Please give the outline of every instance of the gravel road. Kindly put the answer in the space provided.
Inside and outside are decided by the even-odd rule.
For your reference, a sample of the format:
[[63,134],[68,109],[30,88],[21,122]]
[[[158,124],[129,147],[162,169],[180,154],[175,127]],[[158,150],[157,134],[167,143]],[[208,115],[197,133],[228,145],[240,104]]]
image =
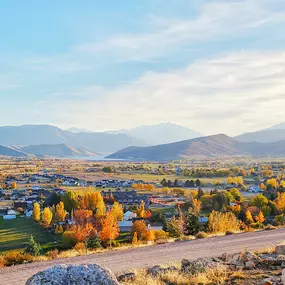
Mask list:
[[96,263],[110,268],[115,273],[125,272],[135,268],[143,268],[175,261],[180,261],[184,258],[195,260],[200,257],[205,257],[218,256],[225,252],[230,253],[240,252],[245,249],[259,249],[278,244],[285,241],[285,229],[277,229],[279,230],[268,231],[252,232],[226,236],[204,239],[166,244],[111,252],[70,258],[64,259],[33,263],[0,269],[0,285],[24,285],[27,279],[37,272],[53,266],[57,264],[85,264]]

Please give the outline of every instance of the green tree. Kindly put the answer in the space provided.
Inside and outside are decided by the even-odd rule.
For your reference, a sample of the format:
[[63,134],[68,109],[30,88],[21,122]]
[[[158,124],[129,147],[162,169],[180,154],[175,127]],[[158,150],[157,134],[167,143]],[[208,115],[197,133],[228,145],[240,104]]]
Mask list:
[[198,216],[197,216],[192,213],[187,213],[185,217],[185,231],[186,235],[196,235],[199,231],[200,226],[199,225],[199,220]]
[[268,204],[268,199],[264,196],[261,194],[259,194],[251,198],[250,203],[251,201],[251,205],[255,206],[261,209],[264,206]]
[[171,237],[181,237],[184,233],[184,221],[182,217],[177,218],[173,217],[167,223],[166,228],[167,226],[167,231]]
[[25,253],[31,254],[31,255],[35,256],[39,256],[41,252],[41,248],[40,244],[35,241],[33,235],[31,235],[29,239],[28,243],[25,249]]

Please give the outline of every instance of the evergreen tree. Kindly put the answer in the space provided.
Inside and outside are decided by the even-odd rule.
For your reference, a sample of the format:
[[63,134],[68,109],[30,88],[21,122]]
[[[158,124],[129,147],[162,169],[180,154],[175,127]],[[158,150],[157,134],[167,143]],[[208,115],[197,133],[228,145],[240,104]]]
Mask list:
[[31,254],[31,255],[35,256],[39,256],[41,252],[41,248],[40,244],[37,243],[34,239],[33,235],[31,235],[29,239],[29,241],[25,249],[25,253]]
[[199,231],[200,226],[199,225],[199,220],[198,216],[197,216],[192,213],[187,213],[185,217],[185,233],[188,235],[196,235]]

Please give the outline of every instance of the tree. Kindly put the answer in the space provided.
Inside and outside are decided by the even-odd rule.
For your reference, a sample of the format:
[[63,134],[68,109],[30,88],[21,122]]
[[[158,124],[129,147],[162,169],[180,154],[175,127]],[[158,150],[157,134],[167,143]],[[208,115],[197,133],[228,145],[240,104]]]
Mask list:
[[285,193],[279,193],[278,191],[277,196],[277,197],[274,202],[274,203],[278,212],[281,213],[285,213]]
[[173,217],[167,222],[166,229],[167,227],[167,232],[169,233],[171,237],[181,237],[184,233],[184,221],[182,217],[177,218]]
[[134,232],[132,240],[132,245],[135,246],[138,244],[137,232]]
[[92,222],[93,216],[93,212],[90,210],[75,210],[74,215],[74,219],[77,225],[83,226]]
[[179,187],[179,184],[177,179],[175,179],[174,183],[174,187]]
[[39,222],[40,220],[40,213],[41,215],[40,205],[38,203],[34,203],[33,208],[33,219],[35,222]]
[[199,217],[192,213],[187,213],[185,217],[185,233],[188,235],[196,235],[199,231],[200,226],[199,223]]
[[236,231],[240,228],[238,219],[236,217],[233,213],[228,212],[224,213],[215,211],[212,211],[210,215],[209,214],[208,227],[210,232],[213,233],[224,233],[227,231]]
[[163,178],[161,182],[161,184],[163,187],[167,187],[168,184],[165,178]]
[[198,188],[199,187],[201,186],[201,182],[198,178],[195,182],[195,184]]
[[265,220],[265,218],[262,211],[258,212],[260,213],[255,217],[256,222],[258,222],[263,223]]
[[248,210],[245,212],[245,220],[246,224],[250,224],[254,222],[251,212]]
[[16,189],[17,187],[17,183],[16,182],[12,182],[11,187],[12,189]]
[[76,209],[78,208],[79,200],[78,194],[75,193],[77,192],[71,191],[67,191],[64,195],[62,199],[64,204],[64,208],[70,213]]
[[269,186],[270,186],[274,189],[276,189],[278,187],[278,183],[277,179],[273,178],[272,179],[268,179],[266,183],[268,187]]
[[239,189],[235,188],[231,188],[233,189],[229,189],[231,190],[229,191],[232,196],[233,196],[236,201],[241,201],[242,197],[240,192]]
[[146,232],[145,237],[147,241],[154,241],[155,239],[155,234],[153,230],[150,229]]
[[257,195],[255,195],[252,199],[251,197],[250,203],[251,201],[251,205],[255,206],[261,209],[263,206],[268,204],[268,200],[264,195],[260,194]]
[[64,222],[66,218],[67,212],[65,211],[63,202],[61,201],[62,202],[58,202],[60,203],[56,205],[56,219],[61,222]]
[[41,248],[40,244],[35,241],[33,235],[30,235],[30,237],[27,245],[24,252],[30,254],[34,256],[39,256],[41,252]]
[[144,238],[145,238],[146,230],[147,232],[146,222],[143,220],[137,220],[133,223],[132,227],[132,231],[133,235],[136,231],[137,235],[137,238],[140,240]]
[[113,216],[118,220],[116,221],[123,221],[124,215],[124,213],[122,205],[117,202],[114,202],[113,206],[111,211]]
[[53,217],[52,213],[49,207],[45,207],[42,214],[41,225],[42,227],[47,228],[49,227],[52,221],[52,217]]
[[193,199],[192,203],[193,213],[194,215],[198,215],[200,213],[201,209],[202,202],[197,199]]
[[106,244],[109,242],[111,248],[112,241],[116,239],[119,235],[119,230],[118,223],[115,217],[113,217],[112,213],[109,211],[103,219],[102,222],[102,229],[100,233],[100,239]]
[[143,201],[142,200],[139,209],[138,207],[137,213],[138,217],[143,218],[145,218],[146,213],[145,212],[145,202]]

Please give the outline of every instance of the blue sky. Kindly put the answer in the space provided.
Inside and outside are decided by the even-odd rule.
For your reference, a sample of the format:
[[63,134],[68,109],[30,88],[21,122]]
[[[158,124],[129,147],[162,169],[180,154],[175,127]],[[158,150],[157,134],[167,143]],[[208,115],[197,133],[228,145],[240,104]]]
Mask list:
[[189,127],[205,134],[224,133],[232,135],[264,128],[285,121],[285,35],[285,0],[279,0],[162,0],[83,1],[67,0],[36,1],[2,0],[0,7],[0,83],[1,125],[14,125],[48,123],[64,128],[77,127],[98,131],[127,128],[169,121]]

